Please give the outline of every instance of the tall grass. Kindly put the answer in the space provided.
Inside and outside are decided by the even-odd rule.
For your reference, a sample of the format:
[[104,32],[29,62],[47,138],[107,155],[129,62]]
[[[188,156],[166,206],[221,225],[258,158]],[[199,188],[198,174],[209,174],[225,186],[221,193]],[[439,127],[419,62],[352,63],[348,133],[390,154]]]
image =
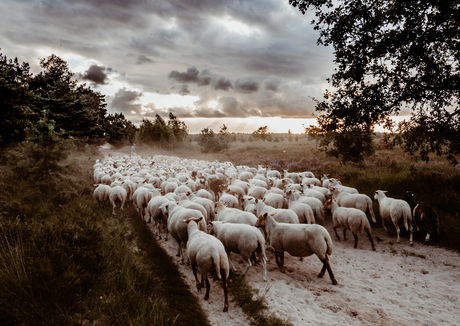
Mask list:
[[[42,181],[25,178],[14,172],[11,166],[14,162],[2,162],[0,169],[0,325],[79,325],[86,324],[109,325],[209,325],[208,320],[184,283],[177,276],[173,287],[169,284],[164,272],[167,265],[167,274],[171,274],[172,269],[167,260],[152,260],[152,255],[140,249],[141,240],[129,215],[115,218],[110,215],[110,209],[98,207],[92,195],[92,160],[81,153],[75,153],[65,164],[62,172]],[[188,304],[180,304],[185,297]],[[159,245],[150,243],[154,247]]]

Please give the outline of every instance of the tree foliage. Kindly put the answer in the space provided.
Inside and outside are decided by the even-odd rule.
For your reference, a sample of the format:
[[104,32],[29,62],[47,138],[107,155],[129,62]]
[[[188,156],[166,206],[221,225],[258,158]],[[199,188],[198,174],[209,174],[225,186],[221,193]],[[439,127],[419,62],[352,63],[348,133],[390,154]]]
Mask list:
[[262,126],[264,127],[260,127],[256,130],[252,132],[253,137],[257,139],[263,140],[267,140],[269,138],[268,127],[269,126]]
[[117,147],[126,145],[130,143],[133,143],[138,129],[132,122],[128,120],[124,117],[123,113],[117,113],[113,114],[108,114],[105,120],[105,124],[104,128],[106,135],[108,143]]
[[218,134],[215,134],[213,130],[208,128],[204,128],[201,132],[199,136],[198,144],[200,148],[203,153],[211,153],[224,151],[229,149],[230,143],[230,134],[225,124],[223,124]]
[[180,143],[182,143],[188,139],[188,129],[184,122],[181,121],[170,112],[168,124],[158,113],[153,121],[144,118],[139,129],[138,138],[141,143],[152,145],[157,145],[161,148],[165,148],[167,146],[173,147]]
[[[411,122],[402,124],[400,141],[403,147],[414,154],[419,150],[426,160],[431,152],[446,156],[452,163],[456,164],[455,156],[459,155],[460,147],[458,140],[460,106],[460,4],[459,0],[427,1],[375,0],[371,1],[289,0],[290,4],[305,14],[309,8],[313,10],[316,18],[311,22],[320,33],[318,44],[334,47],[335,61],[337,69],[330,80],[331,89],[326,91],[323,101],[317,101],[316,110],[320,112],[319,125],[327,133],[335,133],[332,141],[337,150],[351,134],[372,134],[375,124],[386,124],[390,115],[397,115],[403,110],[409,109],[414,113]],[[372,148],[356,142],[348,146],[359,146],[351,151],[358,153],[363,150],[371,154]],[[367,142],[368,137],[362,136],[363,141]],[[414,131],[420,138],[413,138]]]
[[25,129],[30,126],[32,121],[35,120],[36,110],[36,99],[34,93],[29,90],[28,83],[31,75],[28,63],[19,64],[17,58],[8,60],[4,55],[0,53],[0,143],[5,144],[17,143],[23,141],[26,136]]

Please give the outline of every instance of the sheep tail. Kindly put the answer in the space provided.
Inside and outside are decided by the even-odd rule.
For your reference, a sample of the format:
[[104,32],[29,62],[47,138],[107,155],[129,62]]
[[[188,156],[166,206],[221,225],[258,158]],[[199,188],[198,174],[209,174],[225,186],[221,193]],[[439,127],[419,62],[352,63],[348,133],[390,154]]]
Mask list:
[[217,250],[213,250],[212,255],[212,260],[214,264],[217,276],[220,280],[222,277],[220,272],[221,268],[221,256]]
[[409,231],[409,224],[410,222],[410,227],[412,230],[412,222],[411,211],[409,208],[409,211],[405,210],[403,212],[403,223],[406,230],[407,231]]
[[332,254],[333,246],[332,240],[329,234],[326,234],[328,235],[324,237],[325,243],[326,241],[327,248],[326,253],[327,255],[331,255]]
[[262,237],[258,237],[258,246],[257,250],[260,254],[260,256],[258,256],[262,258],[266,261],[268,260],[265,253],[265,240],[262,235]]

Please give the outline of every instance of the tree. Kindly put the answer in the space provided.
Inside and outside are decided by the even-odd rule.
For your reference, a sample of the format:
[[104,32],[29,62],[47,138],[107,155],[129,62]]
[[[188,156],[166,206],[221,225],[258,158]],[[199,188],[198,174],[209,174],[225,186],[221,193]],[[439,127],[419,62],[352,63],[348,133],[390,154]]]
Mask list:
[[[317,101],[316,110],[320,112],[318,123],[325,133],[333,133],[332,144],[336,148],[352,135],[363,134],[360,138],[364,143],[353,142],[348,148],[361,159],[365,152],[372,153],[372,145],[368,141],[376,124],[388,124],[389,115],[397,115],[404,109],[411,109],[413,115],[410,122],[400,125],[401,136],[400,141],[404,148],[414,153],[421,150],[423,155],[435,152],[439,155],[445,155],[454,164],[458,163],[455,158],[460,152],[459,134],[460,127],[460,4],[457,0],[435,1],[376,0],[372,1],[348,0],[288,0],[304,14],[310,9],[314,9],[316,18],[312,22],[320,34],[317,44],[334,46],[335,62],[338,68],[330,80],[332,89],[326,91],[323,101]],[[416,141],[411,135],[414,131],[423,138]]]
[[0,53],[0,144],[4,145],[21,142],[26,139],[26,128],[31,126],[33,120],[36,120],[36,98],[33,92],[29,90],[28,83],[31,75],[28,63],[19,64],[18,58],[7,60],[6,56]]
[[217,135],[216,135],[213,130],[208,128],[204,128],[201,132],[199,137],[198,144],[202,152],[206,153],[226,151],[229,147],[229,133],[228,129],[224,123]]
[[188,128],[185,123],[186,122],[180,121],[171,111],[169,114],[168,126],[171,130],[175,138],[176,142],[181,143],[182,143],[187,139],[188,135]]
[[124,117],[123,113],[117,113],[113,114],[109,114],[105,119],[105,124],[104,128],[106,135],[108,138],[108,143],[115,146],[123,146],[133,142],[136,134],[137,129],[135,125]]
[[64,129],[71,136],[78,139],[102,139],[104,132],[104,120],[107,113],[106,109],[105,96],[93,91],[84,84],[78,85],[77,80],[74,79],[74,74],[68,69],[67,62],[53,54],[51,56],[40,60],[40,66],[45,70],[30,79],[29,86],[38,98],[36,106],[49,112],[49,119],[55,121],[56,126],[56,130]]
[[252,132],[253,137],[258,138],[256,139],[267,140],[269,136],[268,130],[268,127],[266,126],[262,126],[264,127],[260,127],[256,130]]

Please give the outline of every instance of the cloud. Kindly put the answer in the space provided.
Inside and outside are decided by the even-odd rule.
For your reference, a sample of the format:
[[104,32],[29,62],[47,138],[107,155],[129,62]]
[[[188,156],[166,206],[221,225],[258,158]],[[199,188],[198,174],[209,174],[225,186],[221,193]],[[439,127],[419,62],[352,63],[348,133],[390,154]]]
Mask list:
[[137,102],[143,94],[140,92],[126,90],[125,88],[124,88],[117,91],[109,105],[109,109],[112,111],[120,112],[120,111],[126,114],[131,114],[132,110],[137,114],[141,112],[142,105]]
[[137,60],[136,63],[136,64],[140,65],[146,63],[153,63],[154,61],[146,56],[144,55],[139,55]]
[[111,71],[111,69],[95,65],[91,65],[89,69],[82,74],[80,74],[80,78],[84,80],[88,80],[92,82],[97,85],[106,85],[107,75],[104,71]]
[[275,92],[277,92],[279,91],[279,87],[281,83],[281,81],[278,77],[274,76],[269,76],[264,82],[264,89],[267,90]]
[[235,82],[235,86],[238,91],[242,93],[250,93],[257,92],[259,88],[259,83],[251,77],[246,77],[244,78],[239,79]]

